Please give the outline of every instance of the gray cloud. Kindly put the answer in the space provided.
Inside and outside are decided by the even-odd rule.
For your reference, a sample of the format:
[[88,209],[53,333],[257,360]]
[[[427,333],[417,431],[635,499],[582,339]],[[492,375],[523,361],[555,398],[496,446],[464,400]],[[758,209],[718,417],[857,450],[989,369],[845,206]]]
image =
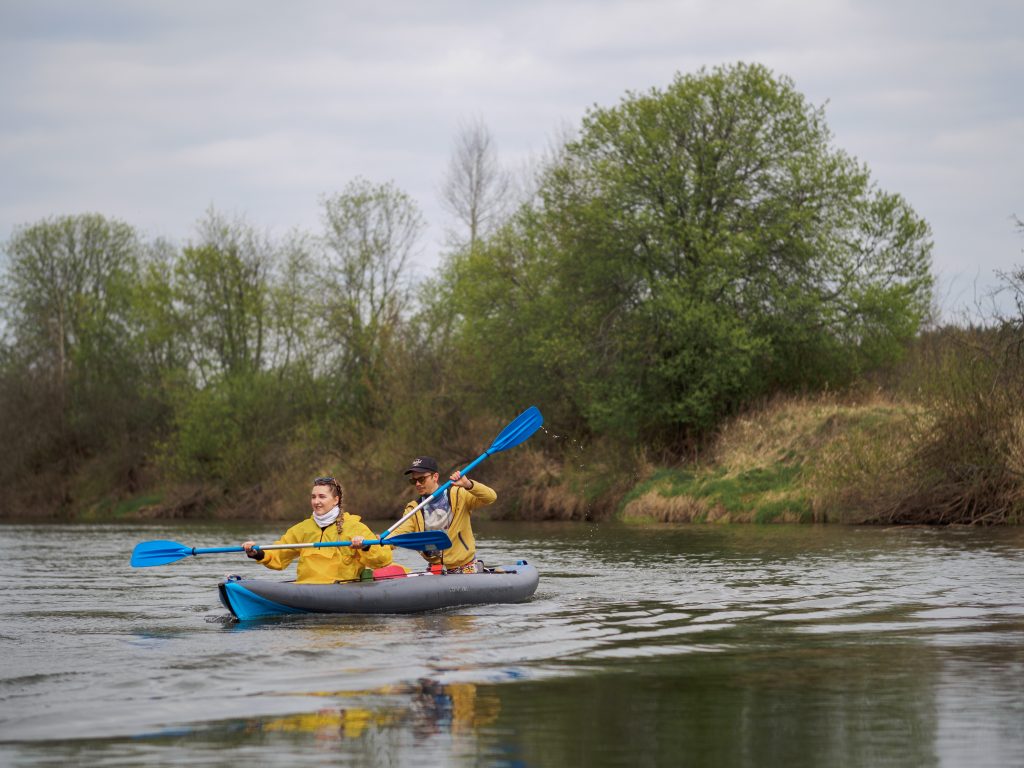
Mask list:
[[1024,71],[1024,7],[1016,2],[846,2],[813,0],[541,3],[415,2],[365,3],[236,1],[211,3],[47,2],[0,4],[0,161],[0,240],[15,227],[54,214],[96,211],[126,220],[148,233],[185,241],[207,205],[246,215],[252,223],[275,232],[319,226],[318,200],[357,176],[394,181],[418,200],[432,226],[424,247],[436,259],[445,220],[436,196],[459,120],[479,116],[491,127],[504,160],[515,166],[540,152],[565,123],[577,124],[588,107],[614,105],[627,92],[665,86],[675,74],[742,60],[760,62],[793,79],[812,104],[826,104],[836,144],[868,165],[881,188],[902,194],[934,226],[936,267],[948,305],[970,300],[973,291],[993,284],[993,272],[1024,262],[1011,214],[1024,215],[1020,183],[1024,166],[1018,146],[1024,123],[1019,97]]

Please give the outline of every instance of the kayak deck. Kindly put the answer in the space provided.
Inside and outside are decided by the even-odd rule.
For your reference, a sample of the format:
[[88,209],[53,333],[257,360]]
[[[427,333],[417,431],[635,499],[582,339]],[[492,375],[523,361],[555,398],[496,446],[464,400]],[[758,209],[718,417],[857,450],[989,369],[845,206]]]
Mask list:
[[415,573],[375,580],[318,584],[310,584],[230,577],[219,583],[218,588],[221,601],[237,620],[243,621],[292,614],[367,614],[412,613],[465,605],[521,602],[534,594],[539,581],[539,572],[525,561],[519,561],[514,565],[502,566],[471,574],[451,574]]

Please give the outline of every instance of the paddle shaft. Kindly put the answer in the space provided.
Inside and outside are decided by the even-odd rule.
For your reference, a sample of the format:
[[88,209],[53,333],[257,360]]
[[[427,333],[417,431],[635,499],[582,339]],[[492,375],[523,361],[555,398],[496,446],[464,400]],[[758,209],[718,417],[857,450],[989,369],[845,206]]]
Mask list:
[[[351,545],[351,541],[338,541],[334,542],[316,542],[292,544],[253,545],[253,550],[263,551],[289,549],[318,548],[331,547],[346,547]],[[195,549],[193,553],[198,554],[214,553],[234,551],[245,551],[242,547],[227,547],[223,548]],[[382,544],[388,544],[380,539],[367,539],[363,541],[363,546],[368,546]]]
[[[170,563],[189,556],[206,554],[243,552],[245,548],[239,546],[204,548],[191,547],[171,541],[139,542],[133,550],[131,561],[132,567],[145,567]],[[440,551],[451,547],[451,541],[444,531],[426,531],[397,535],[388,539],[385,545],[422,551]],[[262,546],[253,544],[253,549],[259,551],[277,549],[297,549],[327,547],[343,547],[351,545],[351,541],[325,541],[293,544],[280,543]],[[364,539],[363,546],[370,546],[383,543],[379,538]]]
[[[351,541],[338,541],[336,542],[317,542],[290,544],[253,545],[252,549],[258,551],[311,548],[334,547],[346,547],[351,545]],[[191,548],[191,555],[237,552],[245,552],[244,547],[236,546],[229,547]],[[363,546],[381,544],[381,539],[368,539],[363,542]]]

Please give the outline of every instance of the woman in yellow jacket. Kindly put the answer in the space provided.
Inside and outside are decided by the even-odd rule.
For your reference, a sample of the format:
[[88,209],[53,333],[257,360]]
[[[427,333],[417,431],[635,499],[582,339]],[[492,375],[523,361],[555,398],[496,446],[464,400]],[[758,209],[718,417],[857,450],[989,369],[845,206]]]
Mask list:
[[[422,556],[432,565],[438,565],[449,571],[473,572],[475,568],[476,550],[470,514],[474,509],[493,503],[497,498],[495,490],[460,474],[457,470],[450,476],[452,484],[446,491],[430,501],[414,515],[393,530],[390,535],[429,530],[445,530],[452,542],[452,547],[435,556],[430,556],[423,552]],[[415,458],[405,473],[419,495],[418,499],[408,503],[405,508],[406,515],[439,487],[439,470],[436,461],[430,457],[423,456]]]
[[333,477],[322,477],[315,480],[311,493],[312,516],[288,529],[275,544],[290,544],[320,542],[351,541],[349,547],[333,547],[271,550],[254,549],[254,541],[245,541],[242,546],[249,557],[271,569],[282,570],[298,556],[297,583],[327,583],[358,579],[364,568],[376,569],[392,563],[392,547],[375,545],[364,548],[363,540],[378,538],[357,516],[343,511],[343,489]]

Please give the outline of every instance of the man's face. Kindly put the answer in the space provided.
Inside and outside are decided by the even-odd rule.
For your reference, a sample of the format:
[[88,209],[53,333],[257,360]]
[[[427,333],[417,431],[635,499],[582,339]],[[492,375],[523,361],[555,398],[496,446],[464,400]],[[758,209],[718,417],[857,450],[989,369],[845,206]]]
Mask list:
[[437,472],[432,473],[412,472],[409,477],[409,481],[414,487],[419,495],[427,495],[432,493],[437,490],[439,476]]

